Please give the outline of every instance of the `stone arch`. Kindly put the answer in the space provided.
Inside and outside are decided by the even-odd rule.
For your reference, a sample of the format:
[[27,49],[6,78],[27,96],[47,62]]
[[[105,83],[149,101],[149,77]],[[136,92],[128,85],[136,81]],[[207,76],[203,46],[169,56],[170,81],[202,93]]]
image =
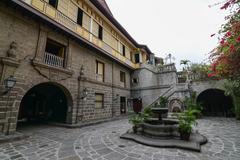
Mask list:
[[203,115],[208,116],[222,116],[227,117],[234,116],[233,112],[232,111],[233,105],[233,101],[231,96],[227,96],[224,94],[224,90],[219,89],[215,88],[211,88],[207,89],[198,94],[197,99],[196,101],[202,105],[203,109]]
[[[29,111],[34,110],[34,113],[37,112],[38,116],[43,113],[43,117],[46,119],[56,120],[57,122],[61,122],[68,123],[72,113],[71,113],[73,105],[73,101],[72,96],[68,89],[64,86],[61,84],[54,82],[43,82],[36,85],[29,87],[25,87],[23,92],[25,93],[20,95],[23,95],[17,98],[21,100],[20,101],[18,109],[18,119],[22,117],[27,116],[28,119],[32,113],[29,112]],[[32,104],[35,107],[42,111],[35,111],[38,109],[34,108],[29,109],[28,107],[28,114],[29,115],[21,115],[25,112],[21,111],[27,109],[27,107],[23,107],[26,106],[30,107]],[[58,119],[57,117],[62,117]],[[59,106],[59,108],[55,107]]]
[[211,89],[217,89],[225,91],[223,90],[225,90],[224,86],[225,80],[211,80],[207,81],[200,81],[194,82],[191,84],[191,88],[195,93],[196,91],[196,97],[197,97],[203,92],[206,90]]
[[169,111],[172,112],[180,112],[184,110],[183,106],[183,102],[179,99],[177,98],[173,98],[175,99],[171,99],[169,102]]

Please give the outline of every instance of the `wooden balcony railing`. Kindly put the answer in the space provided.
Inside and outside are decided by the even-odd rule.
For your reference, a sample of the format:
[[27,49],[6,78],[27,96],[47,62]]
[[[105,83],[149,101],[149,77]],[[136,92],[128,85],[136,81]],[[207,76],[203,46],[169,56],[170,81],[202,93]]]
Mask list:
[[59,23],[89,41],[100,48],[104,50],[112,55],[120,61],[127,65],[132,67],[133,68],[138,68],[139,66],[140,65],[133,62],[129,59],[125,57],[120,53],[105,42],[101,40],[97,37],[95,36],[87,30],[79,25],[67,16],[62,13],[53,7],[43,0],[21,0],[23,1],[26,3],[27,3],[45,15]]
[[64,58],[57,56],[54,55],[50,53],[45,52],[44,59],[44,63],[47,63],[45,64],[57,67],[64,67]]

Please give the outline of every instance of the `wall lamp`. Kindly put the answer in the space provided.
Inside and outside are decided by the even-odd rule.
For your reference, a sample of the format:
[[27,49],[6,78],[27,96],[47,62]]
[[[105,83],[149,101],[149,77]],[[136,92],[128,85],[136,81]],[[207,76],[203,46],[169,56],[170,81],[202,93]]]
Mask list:
[[88,92],[87,88],[84,88],[82,92],[81,99],[84,99],[85,100],[89,93]]
[[11,76],[4,80],[4,84],[6,89],[3,93],[4,96],[6,94],[15,86],[16,82],[16,78],[14,78],[11,74]]

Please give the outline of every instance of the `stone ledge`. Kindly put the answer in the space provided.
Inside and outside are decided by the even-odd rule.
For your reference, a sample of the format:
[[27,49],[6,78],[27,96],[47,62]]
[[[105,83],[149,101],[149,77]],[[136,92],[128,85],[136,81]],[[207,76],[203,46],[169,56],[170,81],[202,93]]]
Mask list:
[[136,134],[133,133],[132,130],[129,130],[129,131],[121,136],[120,137],[120,138],[134,141],[141,144],[154,147],[167,148],[176,148],[188,150],[192,151],[201,152],[201,145],[206,144],[207,142],[207,138],[204,136],[198,133],[196,133],[192,134],[189,141],[180,140],[179,138],[163,139],[159,139],[147,137],[142,135]]
[[35,66],[37,66],[42,68],[49,69],[65,73],[65,74],[72,75],[74,74],[74,71],[69,69],[61,68],[53,66],[48,65],[42,62],[41,62],[34,60],[33,59],[32,64]]
[[20,65],[20,61],[15,59],[16,58],[4,57],[0,57],[0,61],[4,64],[9,66],[18,67]]

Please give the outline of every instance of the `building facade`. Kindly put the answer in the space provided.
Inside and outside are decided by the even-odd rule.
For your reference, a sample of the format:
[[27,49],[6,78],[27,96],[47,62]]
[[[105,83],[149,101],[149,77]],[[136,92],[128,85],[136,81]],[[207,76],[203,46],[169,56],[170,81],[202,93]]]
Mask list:
[[[147,46],[138,44],[114,18],[104,0],[4,0],[0,2],[0,62],[1,89],[0,112],[0,133],[9,134],[13,133],[17,130],[17,125],[23,121],[30,121],[35,119],[72,124],[79,123],[88,122],[115,117],[127,112],[131,95],[131,89],[132,81],[131,74],[139,67],[141,63],[149,63],[154,64],[154,56]],[[12,89],[8,91],[4,83],[8,77],[14,77],[16,80],[16,84]]]

